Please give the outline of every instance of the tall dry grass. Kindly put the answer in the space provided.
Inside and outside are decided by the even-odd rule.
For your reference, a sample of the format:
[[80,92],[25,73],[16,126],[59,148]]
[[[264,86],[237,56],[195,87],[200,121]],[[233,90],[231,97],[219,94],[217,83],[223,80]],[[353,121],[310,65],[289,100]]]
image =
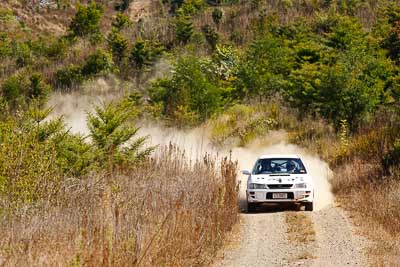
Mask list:
[[93,175],[82,180],[66,180],[61,190],[54,199],[18,210],[18,212],[3,214],[0,220],[0,266],[68,266],[73,265],[100,266],[201,266],[210,263],[216,250],[221,244],[225,235],[238,220],[237,165],[227,158],[218,161],[210,155],[196,161],[189,161],[183,152],[172,145],[159,150],[154,157],[133,170],[124,175],[118,172]]
[[335,175],[332,181],[332,188],[340,204],[344,206],[350,213],[353,217],[355,222],[362,226],[363,231],[370,239],[374,241],[369,248],[368,255],[372,266],[398,266],[400,259],[400,181],[399,171],[396,175],[388,177],[382,177],[379,165],[373,162],[355,159],[340,166],[335,169]]

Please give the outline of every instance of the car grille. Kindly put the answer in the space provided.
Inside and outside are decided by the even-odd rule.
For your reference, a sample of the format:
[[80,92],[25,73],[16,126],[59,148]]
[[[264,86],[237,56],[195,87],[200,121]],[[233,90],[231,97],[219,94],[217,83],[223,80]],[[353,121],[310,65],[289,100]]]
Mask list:
[[[287,199],[294,199],[294,193],[292,192],[288,192],[287,195]],[[273,199],[273,193],[267,193],[266,198],[267,199]]]
[[268,188],[271,189],[288,189],[292,188],[293,184],[268,184]]

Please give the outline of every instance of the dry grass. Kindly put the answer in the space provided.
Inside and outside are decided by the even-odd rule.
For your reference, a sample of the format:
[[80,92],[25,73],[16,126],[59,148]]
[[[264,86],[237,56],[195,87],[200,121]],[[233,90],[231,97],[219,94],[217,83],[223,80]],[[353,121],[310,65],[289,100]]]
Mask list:
[[227,158],[217,164],[214,158],[207,156],[191,165],[183,153],[172,146],[159,151],[155,157],[127,175],[113,174],[94,175],[82,180],[71,180],[65,181],[63,188],[52,202],[41,203],[0,217],[0,231],[2,235],[0,242],[0,265],[9,266],[63,266],[74,265],[97,266],[190,266],[207,265],[224,239],[225,235],[238,220],[236,165]]
[[285,214],[285,219],[287,226],[287,231],[289,240],[295,242],[299,244],[307,244],[315,241],[315,236],[316,234],[313,226],[314,224],[312,220],[306,213],[302,212],[289,212]]
[[354,217],[354,221],[363,227],[364,233],[375,242],[371,246],[368,252],[371,264],[375,266],[398,266],[400,259],[400,181],[394,177],[378,178],[381,177],[379,165],[359,160],[354,160],[344,165],[336,170],[336,175],[332,181],[333,189],[336,194],[341,205],[351,212]]

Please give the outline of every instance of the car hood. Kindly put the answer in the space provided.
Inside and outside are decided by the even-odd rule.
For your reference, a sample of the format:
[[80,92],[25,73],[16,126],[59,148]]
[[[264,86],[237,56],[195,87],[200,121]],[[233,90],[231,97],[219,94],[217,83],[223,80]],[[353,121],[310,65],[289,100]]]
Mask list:
[[249,179],[250,184],[251,183],[264,184],[280,184],[295,183],[299,183],[303,182],[308,183],[312,183],[312,179],[310,175],[308,174],[261,174],[259,175],[251,175]]

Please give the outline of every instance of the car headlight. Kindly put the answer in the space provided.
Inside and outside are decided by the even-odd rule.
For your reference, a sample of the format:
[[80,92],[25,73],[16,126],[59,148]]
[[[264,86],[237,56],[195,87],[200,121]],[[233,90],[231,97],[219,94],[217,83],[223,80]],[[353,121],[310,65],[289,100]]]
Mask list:
[[307,184],[305,183],[297,183],[299,184],[295,184],[295,188],[307,188]]
[[262,184],[250,183],[249,185],[249,189],[268,189],[267,185],[266,184]]

